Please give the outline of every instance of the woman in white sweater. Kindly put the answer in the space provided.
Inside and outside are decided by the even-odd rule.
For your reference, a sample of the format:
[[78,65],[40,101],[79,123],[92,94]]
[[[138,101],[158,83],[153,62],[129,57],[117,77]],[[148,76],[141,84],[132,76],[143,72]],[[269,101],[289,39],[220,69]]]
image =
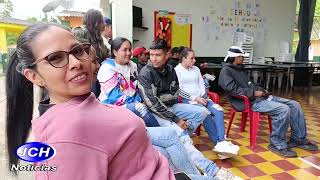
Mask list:
[[208,134],[211,140],[216,144],[213,150],[216,151],[221,159],[232,157],[237,155],[239,151],[239,146],[235,145],[230,142],[226,141],[225,136],[224,115],[223,108],[219,105],[211,101],[207,96],[205,89],[204,81],[200,72],[200,69],[194,65],[196,61],[195,56],[194,50],[190,48],[184,48],[181,52],[181,63],[175,67],[175,70],[178,78],[179,84],[179,93],[182,98],[184,103],[188,103],[196,105],[204,106],[208,108],[212,115],[207,117],[204,121],[204,127]]

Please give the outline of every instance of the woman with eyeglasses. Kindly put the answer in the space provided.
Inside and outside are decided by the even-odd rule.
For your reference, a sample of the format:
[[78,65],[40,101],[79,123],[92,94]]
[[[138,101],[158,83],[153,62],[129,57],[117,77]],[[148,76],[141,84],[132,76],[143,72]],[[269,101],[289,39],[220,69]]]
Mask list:
[[[8,148],[10,164],[18,164],[18,160],[14,153],[16,147],[25,143],[31,125],[36,141],[47,143],[56,149],[56,155],[51,159],[35,165],[56,165],[58,170],[51,172],[36,171],[35,179],[55,179],[59,180],[82,179],[96,180],[101,179],[175,179],[164,157],[154,150],[148,139],[143,123],[134,114],[122,107],[102,105],[90,92],[94,68],[92,64],[96,61],[95,56],[90,49],[90,44],[80,44],[71,33],[55,25],[37,24],[29,27],[22,33],[17,42],[17,48],[10,61],[6,81],[7,109],[7,132]],[[33,100],[33,83],[47,90],[49,99],[39,104],[40,117],[32,120]]]
[[[135,115],[125,108],[117,106],[101,104],[90,91],[91,84],[94,79],[94,74],[97,69],[95,52],[91,45],[79,43],[71,33],[58,25],[42,24],[36,24],[27,28],[18,38],[16,50],[10,60],[6,77],[7,114],[6,119],[7,141],[10,165],[17,165],[19,161],[15,154],[15,149],[26,142],[31,126],[36,141],[48,144],[56,149],[56,155],[49,160],[36,163],[35,166],[57,166],[56,171],[36,171],[35,176],[36,180],[49,179],[55,180],[88,179],[92,180],[111,179],[121,180],[134,179],[165,179],[174,180],[175,176],[170,169],[167,160],[160,153],[153,149],[142,121]],[[40,116],[32,120],[33,114],[33,85],[39,86],[47,91],[49,99],[40,102],[39,107]],[[204,177],[200,179],[210,179]]]

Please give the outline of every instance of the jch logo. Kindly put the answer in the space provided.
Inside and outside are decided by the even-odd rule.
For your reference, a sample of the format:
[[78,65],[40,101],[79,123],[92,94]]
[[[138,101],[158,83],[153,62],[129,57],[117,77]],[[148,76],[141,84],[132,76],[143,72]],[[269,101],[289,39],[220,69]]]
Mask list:
[[25,161],[32,162],[38,162],[51,159],[51,158],[55,156],[56,152],[56,150],[52,147],[46,144],[39,142],[29,142],[31,143],[26,143],[18,147],[15,152],[18,158]]

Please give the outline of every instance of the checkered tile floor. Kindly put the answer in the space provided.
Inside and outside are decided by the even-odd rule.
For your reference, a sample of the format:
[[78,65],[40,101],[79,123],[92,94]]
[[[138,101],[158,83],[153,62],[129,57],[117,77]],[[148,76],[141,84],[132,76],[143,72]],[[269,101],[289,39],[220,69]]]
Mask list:
[[[205,154],[205,156],[214,161],[218,166],[227,168],[237,175],[245,179],[263,180],[276,179],[283,180],[300,179],[307,180],[320,179],[320,151],[315,152],[311,152],[300,149],[294,148],[299,157],[295,158],[283,158],[272,152],[267,149],[269,142],[269,131],[267,122],[267,118],[263,116],[261,121],[257,138],[257,146],[254,150],[249,147],[249,123],[247,123],[246,130],[245,132],[239,132],[241,113],[237,113],[232,127],[230,133],[229,139],[235,144],[240,146],[239,156],[233,159],[219,160],[216,153],[212,151],[213,146],[202,126],[201,135],[193,137],[195,146]],[[277,95],[299,101],[304,111],[307,124],[308,135],[308,139],[320,146],[320,87],[311,90],[308,94],[307,90],[299,89],[292,92],[286,95],[279,93]],[[220,95],[220,104],[224,107],[226,126],[230,118],[229,111],[231,107],[230,106],[224,95]]]

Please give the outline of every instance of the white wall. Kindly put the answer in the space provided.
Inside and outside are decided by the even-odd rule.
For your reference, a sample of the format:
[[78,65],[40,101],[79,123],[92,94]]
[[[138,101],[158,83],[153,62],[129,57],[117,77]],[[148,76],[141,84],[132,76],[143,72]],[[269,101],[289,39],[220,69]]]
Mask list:
[[111,10],[109,0],[100,0],[100,8],[102,12],[104,17],[106,17],[110,18],[111,16]]
[[133,34],[132,35],[133,30],[132,25],[133,27],[132,16],[132,0],[109,0],[112,5],[112,36],[113,38],[118,37],[123,37],[128,39],[132,42],[132,38]]
[[[233,40],[233,32],[222,30],[219,33],[211,22],[217,21],[216,19],[218,15],[228,14],[232,7],[236,7],[235,3],[240,1],[242,2],[257,2],[261,7],[259,11],[260,15],[264,20],[263,26],[257,29],[250,29],[253,31],[260,32],[261,36],[255,44],[254,56],[268,56],[275,57],[279,52],[279,47],[280,41],[285,41],[292,42],[295,16],[296,0],[161,0],[157,1],[143,0],[133,0],[133,5],[143,9],[143,25],[149,28],[148,31],[133,29],[133,38],[140,40],[134,45],[142,45],[148,48],[154,37],[154,11],[163,10],[184,14],[191,14],[192,18],[192,36],[192,46],[195,50],[197,56],[206,57],[223,57]],[[210,19],[209,25],[202,22],[202,18],[208,16]]]

